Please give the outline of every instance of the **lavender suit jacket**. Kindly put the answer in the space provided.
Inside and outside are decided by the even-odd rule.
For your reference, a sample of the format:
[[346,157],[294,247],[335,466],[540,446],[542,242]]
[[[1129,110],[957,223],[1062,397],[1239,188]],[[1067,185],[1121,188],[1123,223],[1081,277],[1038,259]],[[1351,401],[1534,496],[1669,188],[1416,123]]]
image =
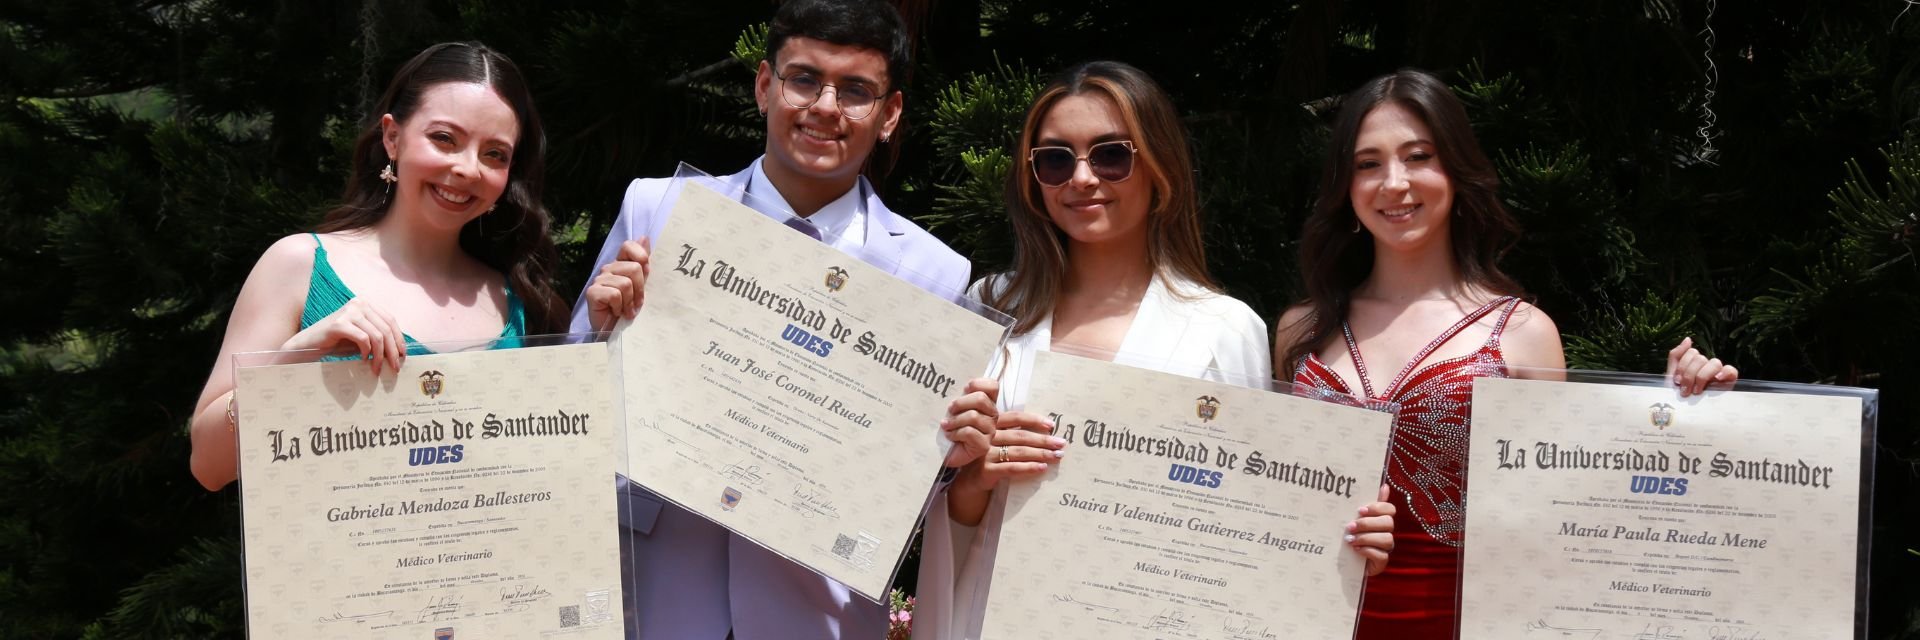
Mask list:
[[[649,639],[725,640],[730,630],[736,640],[856,638],[862,640],[884,638],[888,624],[886,607],[866,601],[842,586],[762,548],[697,515],[669,503],[622,477],[618,478],[623,586],[629,599],[627,637]],[[852,254],[926,290],[960,301],[971,269],[969,262],[921,228],[886,208],[863,177],[857,187],[865,197],[867,223],[863,246]],[[662,249],[657,240],[670,212],[658,209],[673,183],[670,179],[637,179],[627,189],[619,215],[596,260],[592,273],[615,258],[624,241],[648,236],[657,255]],[[751,168],[703,183],[739,200],[754,172]],[[574,308],[571,331],[591,331],[584,292]],[[776,220],[788,214],[762,211]]]

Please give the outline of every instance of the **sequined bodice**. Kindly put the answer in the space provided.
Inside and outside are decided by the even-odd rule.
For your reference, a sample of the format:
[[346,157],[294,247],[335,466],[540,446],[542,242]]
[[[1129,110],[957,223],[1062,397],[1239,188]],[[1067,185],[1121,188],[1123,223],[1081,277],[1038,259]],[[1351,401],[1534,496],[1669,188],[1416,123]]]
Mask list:
[[[1499,344],[1501,334],[1519,300],[1504,296],[1468,314],[1418,352],[1382,393],[1376,394],[1368,379],[1367,368],[1349,327],[1342,322],[1343,337],[1362,384],[1358,393],[1335,372],[1312,354],[1302,359],[1295,370],[1294,382],[1336,392],[1400,404],[1400,409],[1388,453],[1386,474],[1398,507],[1405,510],[1435,542],[1459,548],[1464,528],[1465,475],[1472,379],[1476,377],[1505,377],[1505,363]],[[1489,339],[1471,354],[1420,366],[1428,356],[1463,329],[1504,305]]]

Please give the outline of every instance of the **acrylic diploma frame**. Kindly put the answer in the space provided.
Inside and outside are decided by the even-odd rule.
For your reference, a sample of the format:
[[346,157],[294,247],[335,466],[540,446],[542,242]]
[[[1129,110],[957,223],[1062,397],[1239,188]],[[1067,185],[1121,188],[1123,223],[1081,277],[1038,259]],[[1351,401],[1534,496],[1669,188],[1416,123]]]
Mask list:
[[[626,219],[629,238],[652,238],[644,305],[635,319],[619,323],[610,339],[625,436],[627,490],[623,517],[635,532],[651,532],[664,508],[684,509],[725,527],[740,538],[836,582],[869,601],[884,602],[941,471],[950,444],[939,426],[948,404],[982,373],[1002,342],[1011,318],[965,299],[965,264],[946,274],[916,273],[901,261],[910,257],[878,216],[867,215],[861,242],[846,243],[734,184],[683,165],[652,212]],[[819,241],[793,227],[812,228]]]
[[237,435],[242,503],[247,629],[251,638],[607,638],[623,638],[616,495],[609,483],[620,463],[606,345],[591,335],[552,335],[418,345],[397,369],[387,364],[377,376],[356,354],[329,357],[315,350],[235,354]]
[[1847,387],[1740,380],[1734,387],[1683,398],[1665,376],[1593,371],[1506,368],[1474,381],[1466,540],[1462,566],[1459,638],[1726,638],[1730,639],[1865,638],[1874,436],[1878,412],[1877,391]]
[[[1353,634],[1365,571],[1365,559],[1343,539],[1358,507],[1377,501],[1397,406],[1213,369],[1205,356],[1153,351],[1117,354],[1055,343],[1049,351],[1006,352],[1001,364],[1002,391],[1023,410],[1055,421],[1055,435],[1069,441],[1063,458],[1039,478],[1010,481],[999,487],[978,530],[968,564],[991,566],[962,568],[955,607],[984,606],[985,619],[978,637],[1075,638],[1348,638]],[[988,570],[990,580],[968,579],[967,573]]]

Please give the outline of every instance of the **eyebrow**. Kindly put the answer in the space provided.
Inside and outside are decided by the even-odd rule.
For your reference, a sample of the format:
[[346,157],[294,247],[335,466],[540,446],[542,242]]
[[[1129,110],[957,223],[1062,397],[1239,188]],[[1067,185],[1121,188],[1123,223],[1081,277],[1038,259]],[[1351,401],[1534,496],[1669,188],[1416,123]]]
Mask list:
[[[1130,139],[1129,137],[1119,132],[1111,132],[1094,137],[1090,142],[1089,146],[1113,141]],[[1046,137],[1039,140],[1037,146],[1051,146],[1072,147],[1071,143],[1063,139],[1050,137]]]
[[[441,125],[455,130],[462,135],[466,135],[470,133],[469,131],[454,122],[443,120],[433,120],[428,122],[428,126]],[[487,142],[501,145],[510,151],[515,147],[514,142],[498,138],[485,140]]]
[[[1397,149],[1405,149],[1424,145],[1427,146],[1437,146],[1432,141],[1422,138],[1406,142],[1400,145]],[[1355,156],[1370,153],[1380,153],[1380,150],[1374,147],[1366,147],[1362,148],[1357,148],[1354,153]]]
[[[791,62],[786,65],[786,72],[782,75],[791,75],[797,72],[811,75],[824,77],[828,75],[823,70],[804,63]],[[836,85],[848,82],[853,82],[866,85],[877,93],[880,86],[878,82],[861,75],[855,75],[840,76],[836,82],[831,83]]]

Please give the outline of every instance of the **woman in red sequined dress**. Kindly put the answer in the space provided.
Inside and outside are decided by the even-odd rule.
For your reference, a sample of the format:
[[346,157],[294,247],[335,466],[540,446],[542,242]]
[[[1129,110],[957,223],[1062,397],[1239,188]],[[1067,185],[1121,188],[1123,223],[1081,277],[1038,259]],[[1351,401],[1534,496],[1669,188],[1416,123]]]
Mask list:
[[[1288,309],[1277,324],[1275,369],[1291,368],[1296,382],[1346,394],[1401,403],[1402,409],[1385,468],[1397,514],[1391,565],[1367,583],[1358,638],[1453,638],[1463,529],[1471,377],[1502,374],[1505,365],[1562,369],[1565,363],[1558,331],[1546,313],[1522,300],[1522,287],[1498,268],[1499,259],[1521,232],[1496,195],[1498,175],[1473,136],[1462,102],[1441,82],[1425,72],[1405,70],[1372,80],[1346,97],[1334,126],[1318,201],[1303,230],[1301,260],[1309,300]],[[1690,338],[1670,352],[1670,371],[1684,394],[1735,379],[1737,371],[1692,349]]]

